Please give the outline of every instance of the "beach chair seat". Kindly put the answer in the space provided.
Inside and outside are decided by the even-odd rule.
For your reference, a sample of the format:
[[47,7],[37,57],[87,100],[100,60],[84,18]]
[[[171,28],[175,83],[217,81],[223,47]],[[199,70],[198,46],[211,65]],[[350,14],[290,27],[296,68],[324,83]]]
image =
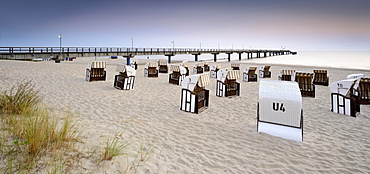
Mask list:
[[280,72],[280,76],[278,76],[278,80],[285,81],[295,81],[295,74],[296,70],[281,70]]
[[169,83],[178,85],[182,85],[182,83],[186,76],[186,69],[183,67],[179,65],[171,65],[170,70],[172,72],[169,76]]
[[248,82],[257,82],[257,74],[255,72],[257,68],[258,67],[247,67],[244,69],[243,76],[243,81]]
[[210,70],[210,77],[213,78],[217,78],[217,72],[221,69],[221,65],[213,65]]
[[270,66],[261,66],[259,72],[260,79],[261,78],[271,78],[271,72],[268,70],[270,70]]
[[135,79],[136,71],[133,67],[125,65],[126,64],[118,64],[116,70],[120,73],[117,75],[115,75],[114,86],[115,88],[123,90],[128,90],[133,89]]
[[313,73],[300,72],[296,72],[295,79],[296,82],[298,83],[301,93],[303,97],[315,97],[315,85],[313,83]]
[[91,81],[105,81],[106,79],[106,72],[105,70],[106,66],[106,62],[95,61],[88,63],[88,68],[86,70],[86,81],[90,82]]
[[327,70],[313,70],[314,74],[314,77],[313,84],[318,85],[328,86],[329,84],[329,78],[327,74]]
[[168,62],[167,61],[163,59],[159,59],[158,61],[159,69],[159,73],[168,73]]
[[158,63],[156,62],[149,62],[145,64],[144,73],[144,77],[158,77]]
[[233,63],[232,65],[231,63],[231,68],[234,70],[240,70],[240,64]]
[[238,70],[226,69],[222,69],[217,72],[218,73],[217,78],[216,92],[216,96],[222,97],[225,96],[225,97],[232,96],[239,96],[240,94],[240,83],[239,83],[235,80],[239,79],[240,75],[240,71]]
[[208,62],[204,62],[204,72],[209,72],[210,70],[209,63]]
[[193,73],[196,74],[202,74],[204,71],[204,63],[202,62],[197,62],[199,63],[195,63],[193,69]]
[[205,85],[206,86],[210,84],[209,74],[194,74],[196,75],[187,76],[184,80],[182,84],[181,100],[181,104],[180,109],[184,111],[198,114],[208,108],[209,102],[209,90],[205,89]]
[[274,136],[283,137],[281,138],[297,141],[303,141],[303,119],[302,98],[297,82],[285,81],[271,80],[261,79],[259,86],[259,96],[257,110],[257,132],[263,132]]
[[348,79],[334,82],[329,86],[331,94],[331,110],[332,112],[351,116],[356,117],[358,111],[359,113],[360,111],[360,106],[358,102],[358,98],[356,93],[355,90],[359,84],[359,79],[351,78],[353,79]]

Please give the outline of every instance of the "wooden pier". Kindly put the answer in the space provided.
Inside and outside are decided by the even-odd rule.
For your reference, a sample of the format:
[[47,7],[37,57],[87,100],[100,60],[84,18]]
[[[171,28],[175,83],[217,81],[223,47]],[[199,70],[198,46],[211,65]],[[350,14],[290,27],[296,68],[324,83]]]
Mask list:
[[26,60],[37,59],[45,59],[49,58],[56,59],[63,59],[67,57],[90,57],[113,56],[122,56],[127,58],[128,65],[131,59],[137,55],[163,55],[168,57],[168,62],[171,63],[171,57],[180,54],[190,54],[195,56],[195,61],[198,61],[198,56],[202,54],[213,54],[215,63],[217,60],[217,54],[224,53],[228,55],[228,61],[230,61],[230,55],[234,53],[239,54],[239,60],[241,60],[241,55],[244,53],[248,54],[247,58],[251,60],[254,52],[255,58],[259,58],[263,57],[281,55],[289,54],[293,53],[289,50],[272,50],[250,49],[205,49],[183,48],[129,48],[107,47],[0,47],[0,58],[3,59]]

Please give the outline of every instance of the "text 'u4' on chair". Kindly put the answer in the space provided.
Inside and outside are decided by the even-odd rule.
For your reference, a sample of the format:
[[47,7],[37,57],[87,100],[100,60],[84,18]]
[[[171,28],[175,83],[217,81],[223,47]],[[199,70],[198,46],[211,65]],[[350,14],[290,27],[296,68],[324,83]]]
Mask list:
[[270,66],[261,66],[259,70],[259,77],[262,78],[271,78],[271,72],[268,70],[270,70]]
[[314,77],[313,84],[318,85],[328,86],[329,84],[329,79],[328,75],[327,70],[313,70],[314,74]]
[[298,84],[301,91],[302,96],[305,97],[315,97],[315,85],[313,83],[313,73],[300,72],[296,72],[295,79],[295,80]]
[[158,77],[158,63],[156,62],[149,62],[145,64],[144,73],[144,77]]
[[117,75],[115,75],[114,87],[118,89],[127,90],[133,89],[134,85],[135,76],[136,74],[136,70],[132,67],[131,66],[127,66],[124,64],[118,64],[116,70],[120,73]]
[[255,72],[257,68],[258,67],[247,67],[244,69],[243,76],[243,81],[248,82],[257,82],[257,74]]
[[170,70],[173,73],[169,74],[169,83],[178,85],[182,85],[183,80],[185,79],[187,70],[182,66],[176,65],[171,65]]
[[167,61],[163,59],[159,59],[158,61],[159,69],[159,73],[168,73],[168,62]]
[[240,75],[240,71],[238,70],[234,70],[222,69],[217,72],[218,73],[217,78],[216,92],[216,96],[223,97],[223,96],[227,97],[230,96],[235,96],[233,95],[239,96],[240,94],[240,83],[239,83],[235,80],[239,79]]
[[198,74],[194,75],[188,76],[184,79],[182,86],[181,99],[181,105],[180,110],[181,110],[198,114],[208,108],[209,102],[209,90],[205,89],[205,85],[206,86],[210,84],[210,79],[209,74]]
[[102,61],[93,61],[88,64],[88,67],[86,71],[86,81],[90,82],[91,81],[105,81],[106,79],[106,72],[105,70],[106,66],[106,62]]
[[232,63],[231,66],[232,69],[235,70],[240,70],[240,64]]
[[281,70],[280,72],[280,76],[278,76],[278,80],[285,81],[295,81],[295,74],[296,70]]
[[331,110],[332,112],[346,115],[354,116],[355,117],[357,112],[360,112],[360,107],[358,103],[357,102],[357,97],[355,93],[355,88],[356,90],[359,82],[359,79],[351,78],[353,79],[348,79],[334,82],[328,87],[330,87],[331,97]]
[[202,62],[197,62],[199,63],[195,63],[193,69],[193,73],[196,74],[202,74],[204,71],[204,63]]
[[210,70],[210,77],[213,78],[217,78],[217,72],[221,69],[221,65],[212,65],[212,66]]
[[257,115],[257,131],[266,133],[275,136],[281,137],[285,139],[293,140],[298,141],[303,141],[303,118],[302,99],[298,85],[296,82],[285,81],[269,80],[261,79],[259,86],[259,97]]

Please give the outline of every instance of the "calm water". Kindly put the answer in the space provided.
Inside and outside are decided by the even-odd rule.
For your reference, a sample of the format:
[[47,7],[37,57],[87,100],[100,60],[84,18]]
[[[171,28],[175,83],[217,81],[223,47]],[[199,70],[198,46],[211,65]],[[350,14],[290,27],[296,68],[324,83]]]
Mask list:
[[[264,58],[255,58],[247,60],[247,54],[242,54],[242,62],[245,63],[251,62],[252,63],[275,64],[301,65],[309,66],[326,67],[337,67],[344,68],[363,69],[370,70],[370,52],[298,52],[298,55],[286,55],[276,56]],[[185,60],[194,61],[195,56],[191,55],[178,55],[170,57],[173,60]],[[167,56],[157,55],[150,55],[148,56],[136,56],[135,58],[140,59],[147,59],[147,57],[150,59],[166,59],[167,61]],[[198,56],[198,60],[203,61],[213,61],[213,54],[203,54]],[[227,61],[227,54],[218,54],[217,57],[218,61]],[[238,60],[240,56],[236,53],[231,55],[231,60]],[[255,53],[252,57],[256,57]]]

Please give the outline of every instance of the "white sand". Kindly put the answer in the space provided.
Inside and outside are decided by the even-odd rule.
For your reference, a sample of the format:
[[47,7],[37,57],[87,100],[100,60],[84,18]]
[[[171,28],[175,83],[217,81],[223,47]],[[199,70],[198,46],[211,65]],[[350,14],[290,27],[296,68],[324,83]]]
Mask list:
[[[330,92],[328,87],[322,86],[316,86],[316,98],[303,97],[304,121],[304,142],[298,142],[287,140],[262,133],[256,132],[256,104],[258,100],[258,90],[259,82],[244,82],[240,78],[241,96],[228,98],[215,96],[216,79],[211,79],[211,85],[206,87],[210,92],[210,107],[200,114],[189,113],[179,110],[181,86],[172,85],[168,83],[168,74],[159,74],[159,78],[144,78],[144,60],[141,60],[137,73],[133,90],[118,90],[113,87],[113,80],[117,63],[126,63],[125,59],[114,60],[98,58],[98,60],[107,61],[107,81],[85,82],[85,73],[87,65],[94,58],[78,58],[71,62],[63,62],[59,64],[52,62],[33,62],[0,60],[0,89],[4,90],[21,81],[32,79],[36,87],[40,89],[45,102],[54,108],[68,107],[80,113],[80,119],[85,126],[83,139],[85,143],[78,146],[85,152],[91,152],[97,149],[101,149],[108,138],[113,137],[117,131],[125,130],[121,138],[136,142],[154,143],[158,149],[151,158],[140,167],[138,173],[293,173],[366,173],[370,171],[370,106],[361,106],[361,112],[357,118],[330,112]],[[117,173],[126,169],[126,156],[121,156],[110,161],[98,163],[92,158],[80,158],[81,162],[75,165],[73,169],[77,173]],[[361,70],[328,69],[331,82],[344,79],[348,74],[357,73],[363,73],[369,76],[370,72]],[[313,67],[271,66],[272,79],[276,80],[281,69],[293,69],[312,72]],[[260,65],[249,63],[242,63],[241,69],[247,66]],[[221,62],[223,68],[230,67],[230,62]],[[130,149],[128,153],[133,153],[136,149]],[[193,63],[190,63],[191,75]]]

